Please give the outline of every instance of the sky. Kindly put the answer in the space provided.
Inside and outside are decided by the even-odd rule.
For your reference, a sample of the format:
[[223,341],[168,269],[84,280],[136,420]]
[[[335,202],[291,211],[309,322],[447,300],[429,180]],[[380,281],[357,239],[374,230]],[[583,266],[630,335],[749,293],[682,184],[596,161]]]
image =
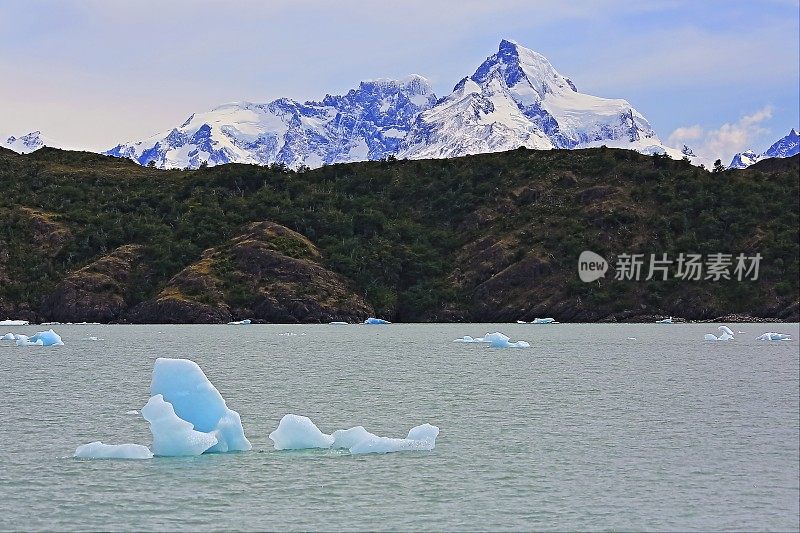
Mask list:
[[800,0],[627,1],[473,0],[334,1],[312,0],[0,0],[0,133],[20,135],[37,129],[61,147],[105,150],[121,142],[139,140],[179,125],[189,116],[231,101],[267,102],[282,96],[303,100],[344,93],[362,80],[420,74],[430,80],[438,96],[445,96],[461,78],[471,74],[505,37],[545,55],[560,73],[570,78],[582,93],[627,100],[648,119],[663,141],[674,147],[686,143],[706,158],[717,156],[727,162],[734,153],[750,147],[760,152],[800,123]]

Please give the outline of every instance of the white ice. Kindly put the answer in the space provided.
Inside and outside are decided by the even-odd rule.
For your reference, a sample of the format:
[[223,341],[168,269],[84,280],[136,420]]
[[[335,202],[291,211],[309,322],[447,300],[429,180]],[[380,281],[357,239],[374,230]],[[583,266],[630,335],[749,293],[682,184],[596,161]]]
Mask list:
[[372,436],[357,443],[349,449],[351,454],[384,453],[404,451],[429,451],[435,449],[435,440],[439,432],[439,428],[428,423],[412,428],[405,439]]
[[499,332],[495,332],[493,333],[487,333],[483,338],[483,342],[488,342],[492,347],[503,348],[529,348],[530,344],[525,341],[510,342],[509,337]]
[[372,438],[377,438],[377,436],[369,432],[362,426],[356,426],[345,430],[338,430],[332,433],[333,440],[332,447],[338,449],[349,449],[353,447],[357,444],[365,440]]
[[253,448],[245,436],[239,414],[227,407],[225,400],[196,363],[185,359],[158,358],[155,362],[150,390],[152,396],[161,395],[165,401],[171,404],[175,413],[179,418],[192,424],[197,431],[211,434],[215,440],[215,445],[208,452],[246,451]]
[[657,324],[672,324],[673,322],[673,318],[671,315],[669,318],[661,320],[656,321]]
[[456,339],[452,342],[469,343],[484,343],[488,342],[481,337],[477,338],[474,338],[466,334],[463,338]]
[[788,334],[784,334],[772,332],[767,332],[758,337],[756,340],[777,341],[791,340],[790,335]]
[[161,394],[153,395],[141,411],[142,416],[148,421],[153,438],[152,451],[156,456],[194,456],[199,455],[208,450],[217,444],[217,439],[213,434],[194,430],[193,424],[178,417],[172,405],[164,400]]
[[556,323],[555,319],[553,318],[534,318],[534,320],[530,323],[533,324],[551,324]]
[[348,325],[348,322],[338,321],[329,322],[329,325]]
[[16,343],[17,346],[62,346],[64,344],[60,336],[51,329],[50,330],[37,333],[30,337],[23,335],[15,335]]
[[386,324],[390,324],[391,322],[381,319],[373,317],[368,317],[364,322],[364,324],[375,325]]
[[15,336],[14,334],[9,332],[10,333],[5,334],[4,336],[0,337],[0,340],[15,340]]
[[29,325],[29,321],[23,320],[17,320],[8,319],[0,321],[0,326],[25,326]]
[[85,459],[148,459],[153,457],[153,453],[145,446],[133,444],[108,445],[98,441],[78,446],[73,457]]
[[334,441],[333,436],[323,433],[308,417],[292,414],[286,414],[280,421],[277,429],[270,433],[269,437],[273,442],[276,450],[290,450],[316,448],[330,448]]
[[245,320],[237,321],[232,321],[227,323],[227,325],[247,325],[251,324],[251,320],[249,319],[243,319]]
[[729,340],[734,339],[734,336],[732,330],[726,326],[719,326],[718,328],[722,334],[718,337],[712,334],[704,334],[704,340],[713,341],[725,341]]

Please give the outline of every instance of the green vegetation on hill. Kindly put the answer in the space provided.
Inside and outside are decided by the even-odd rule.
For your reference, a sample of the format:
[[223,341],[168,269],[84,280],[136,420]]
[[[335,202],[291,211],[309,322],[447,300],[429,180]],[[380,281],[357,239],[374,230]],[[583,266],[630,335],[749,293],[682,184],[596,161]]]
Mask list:
[[[199,261],[205,249],[222,247],[252,222],[274,222],[301,234],[320,250],[319,264],[339,277],[380,316],[400,321],[435,320],[509,320],[546,315],[566,320],[594,320],[664,314],[704,319],[737,312],[766,317],[797,318],[798,293],[798,156],[771,164],[769,168],[710,173],[684,162],[606,148],[575,151],[515,151],[444,160],[370,162],[334,165],[302,172],[243,165],[229,165],[192,171],[166,171],[140,167],[129,161],[85,153],[45,148],[25,156],[0,149],[0,315],[48,320],[65,278],[125,245],[141,245],[142,257],[136,284],[125,288],[124,307],[114,320],[128,320],[127,310],[156,299],[174,276]],[[577,276],[577,255],[588,248],[611,260],[620,253],[668,254],[673,259],[680,253],[759,253],[763,256],[759,281],[617,281],[610,278],[583,284]],[[258,307],[234,281],[241,277],[218,272],[226,304],[248,309]],[[277,236],[264,245],[286,258],[306,259],[309,249],[301,241]],[[197,301],[212,302],[220,300],[195,294]]]

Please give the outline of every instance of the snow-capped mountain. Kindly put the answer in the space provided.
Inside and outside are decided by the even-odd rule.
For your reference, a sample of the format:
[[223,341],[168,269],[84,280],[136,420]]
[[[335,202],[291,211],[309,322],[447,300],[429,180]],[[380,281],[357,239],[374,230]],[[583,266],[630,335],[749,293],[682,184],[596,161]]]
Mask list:
[[538,149],[595,147],[600,146],[627,148],[646,153],[667,153],[675,159],[695,155],[687,148],[683,151],[665,147],[646,119],[625,100],[600,98],[578,92],[572,81],[558,73],[545,57],[514,42],[502,40],[497,53],[485,60],[472,75],[460,81],[450,95],[438,101],[426,79],[415,75],[402,80],[380,80],[363,82],[343,96],[327,96],[322,100],[302,103],[284,97],[266,104],[238,103],[224,105],[205,113],[192,115],[181,126],[141,141],[117,145],[105,154],[130,158],[142,165],[153,164],[160,168],[196,168],[202,164],[214,165],[232,162],[316,167],[332,163],[379,159],[391,155],[409,158],[437,158],[514,149],[522,146]]
[[35,131],[19,137],[11,136],[4,138],[0,137],[0,147],[7,148],[19,153],[30,153],[44,146],[52,144],[38,131]]
[[740,169],[745,168],[763,159],[772,158],[786,158],[800,153],[800,136],[793,128],[788,134],[774,143],[763,154],[757,154],[752,150],[748,150],[734,155],[728,168]]
[[379,159],[398,152],[399,146],[417,115],[434,104],[436,98],[427,80],[419,76],[410,76],[402,80],[381,79],[362,83],[342,96],[327,95],[322,101],[301,103],[287,98],[282,98],[266,104],[234,103],[221,106],[206,113],[192,115],[179,127],[139,142],[118,145],[105,154],[130,158],[142,165],[154,164],[160,168],[196,168],[203,163],[214,165],[232,162],[266,164],[279,163],[295,168],[302,165],[314,167],[332,163]]
[[451,94],[418,117],[403,144],[399,156],[411,158],[436,158],[508,150],[523,146],[536,149],[577,148],[600,146],[627,148],[646,153],[668,152],[676,159],[684,156],[680,151],[665,148],[646,119],[625,100],[600,98],[578,92],[571,80],[559,74],[545,57],[512,41],[502,40],[497,53],[486,59],[471,76],[460,80]]

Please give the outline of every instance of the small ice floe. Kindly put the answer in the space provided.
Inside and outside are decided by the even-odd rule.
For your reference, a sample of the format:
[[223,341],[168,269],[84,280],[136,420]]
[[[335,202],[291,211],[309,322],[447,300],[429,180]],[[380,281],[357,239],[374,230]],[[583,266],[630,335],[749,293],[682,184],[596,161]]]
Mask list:
[[737,331],[737,334],[746,334],[746,332],[742,331]]
[[439,428],[428,423],[412,428],[408,433],[406,438],[393,438],[381,437],[369,432],[362,426],[358,426],[344,430],[337,430],[331,435],[323,433],[308,417],[291,414],[286,414],[281,420],[277,429],[268,436],[273,442],[276,450],[323,449],[333,448],[338,449],[348,449],[351,454],[384,453],[403,451],[428,451],[435,448],[435,440],[439,432]]
[[638,339],[634,337],[633,337],[627,337],[627,340],[632,340],[634,341]]
[[665,319],[659,320],[656,321],[657,324],[673,324],[673,317],[671,316]]
[[14,334],[10,332],[0,337],[0,340],[16,340],[15,334]]
[[273,441],[274,446],[276,450],[294,450],[316,448],[330,448],[334,441],[333,436],[323,433],[308,417],[292,414],[288,414],[283,416],[279,423],[278,428],[269,434],[269,439]]
[[86,340],[93,341],[97,341],[104,340],[100,338],[95,336],[90,336],[86,338],[88,339]]
[[492,333],[487,333],[482,337],[474,338],[468,335],[465,336],[459,339],[456,339],[452,342],[471,343],[484,343],[489,344],[493,347],[502,348],[528,348],[531,346],[528,342],[520,340],[521,341],[511,342],[509,337],[500,332],[496,332]]
[[43,322],[39,325],[47,326],[58,325],[62,325],[62,323],[61,322],[53,321],[51,322]]
[[553,318],[547,317],[549,318],[534,318],[534,321],[528,322],[521,320],[516,321],[517,324],[556,324],[560,323]]
[[340,321],[333,321],[328,323],[330,324],[328,325],[348,325],[348,322]]
[[38,332],[30,337],[23,335],[15,335],[16,345],[19,346],[63,346],[64,344],[60,336],[51,329],[43,332]]
[[130,444],[108,445],[98,441],[78,446],[73,457],[84,459],[131,459],[135,460],[142,459],[149,459],[153,457],[153,453],[146,446],[135,444]]
[[368,317],[364,322],[364,324],[370,325],[374,325],[391,324],[389,321],[378,318],[372,317]]
[[29,325],[29,321],[23,320],[17,320],[8,319],[0,321],[0,326],[25,326]]
[[771,332],[767,332],[756,338],[756,340],[777,341],[791,341],[791,334],[786,334]]
[[718,337],[712,334],[704,334],[704,340],[711,341],[725,341],[730,340],[735,338],[731,329],[726,326],[719,326],[719,330],[722,334]]
[[249,319],[243,319],[245,320],[237,321],[232,321],[227,323],[227,325],[247,325],[251,324],[251,320]]
[[139,413],[139,411],[137,410],[130,410],[125,412],[126,415],[138,415]]

